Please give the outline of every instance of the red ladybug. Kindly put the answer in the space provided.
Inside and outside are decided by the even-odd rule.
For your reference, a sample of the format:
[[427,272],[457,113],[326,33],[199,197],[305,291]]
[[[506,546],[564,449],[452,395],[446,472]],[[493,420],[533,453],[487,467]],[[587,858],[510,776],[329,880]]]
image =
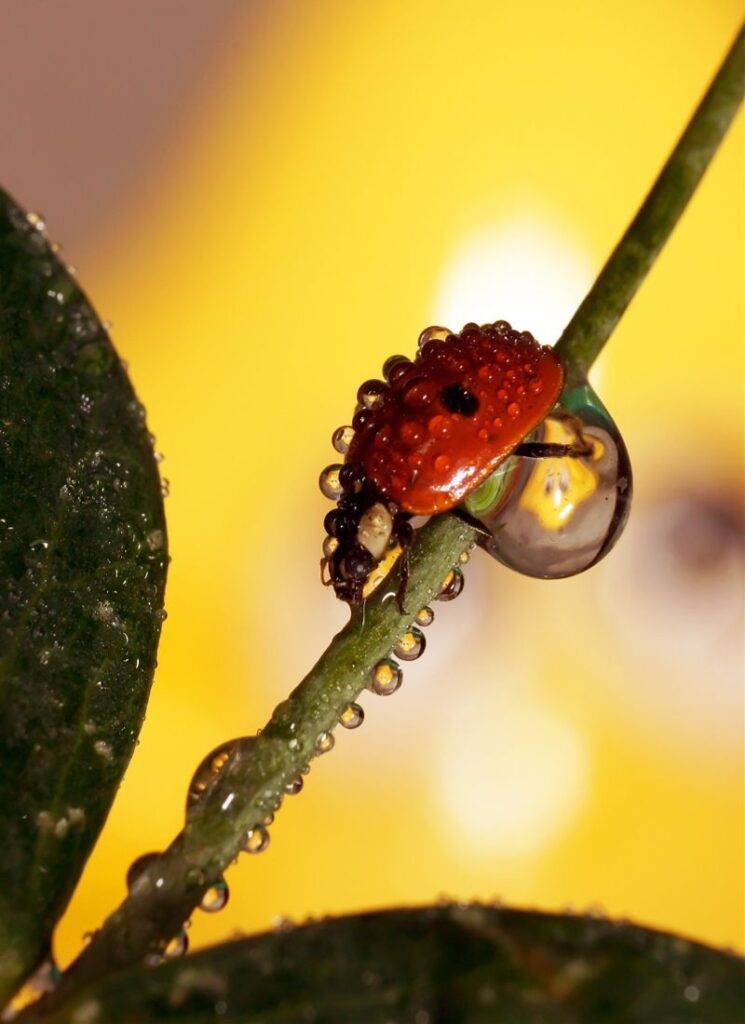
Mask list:
[[[324,519],[327,532],[321,569],[324,583],[333,586],[338,597],[352,604],[360,604],[368,575],[393,545],[400,544],[406,557],[413,538],[411,516],[438,514],[455,508],[471,493],[478,488],[548,414],[562,390],[564,370],[551,348],[539,345],[530,333],[514,331],[504,320],[491,325],[467,324],[459,334],[434,326],[421,333],[416,359],[393,355],[383,367],[385,380],[371,380],[361,385],[352,427],[339,428],[332,439],[336,449],[345,455],[345,464],[329,466],[321,475],[321,490],[338,504]],[[544,446],[526,445],[519,453],[536,457]],[[405,592],[408,559],[404,558],[399,605]]]

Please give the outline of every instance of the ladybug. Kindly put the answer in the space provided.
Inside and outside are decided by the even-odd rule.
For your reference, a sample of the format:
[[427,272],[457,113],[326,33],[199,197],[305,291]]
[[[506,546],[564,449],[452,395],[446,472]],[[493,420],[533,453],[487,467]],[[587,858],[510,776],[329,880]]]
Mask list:
[[338,504],[323,520],[327,533],[321,567],[323,584],[333,586],[337,597],[353,605],[361,604],[366,583],[371,573],[393,548],[402,549],[402,570],[398,601],[402,612],[408,573],[408,555],[414,536],[411,517],[435,515],[450,511],[485,530],[460,505],[512,453],[533,457],[568,453],[562,447],[520,443],[547,416],[563,389],[563,367],[550,347],[541,346],[529,332],[515,332],[505,320],[487,325],[467,324],[458,335],[440,327],[430,327],[421,334],[415,360],[395,354],[383,365],[384,380],[369,380],[361,385],[351,427],[339,427],[331,441],[345,458],[344,463],[326,467],[320,478],[321,491]]

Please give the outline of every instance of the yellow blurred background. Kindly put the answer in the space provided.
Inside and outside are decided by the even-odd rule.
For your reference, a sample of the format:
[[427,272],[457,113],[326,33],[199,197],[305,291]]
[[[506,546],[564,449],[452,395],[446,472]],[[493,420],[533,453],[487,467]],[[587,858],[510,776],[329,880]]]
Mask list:
[[[100,13],[88,27],[111,51],[116,98],[132,102],[118,126],[113,93],[89,87],[87,99],[112,135],[101,148],[91,121],[87,148],[59,166],[53,154],[23,143],[9,185],[28,206],[42,209],[72,259],[125,360],[163,452],[172,558],[160,660],[141,743],[55,944],[63,963],[123,896],[126,867],[143,850],[162,849],[181,826],[186,786],[196,762],[221,740],[254,732],[306,671],[345,619],[344,609],[318,582],[324,502],[317,490],[317,472],[333,459],[329,434],[351,416],[356,388],[394,352],[412,353],[424,325],[502,319],[554,342],[640,200],[734,35],[742,7],[736,0],[672,0],[595,3],[316,0],[311,2],[184,4],[195,18],[189,42],[173,43],[180,5],[135,3],[137,10],[154,7],[150,65],[138,67],[138,34],[120,44]],[[365,696],[366,723],[313,768],[303,794],[287,799],[262,857],[245,856],[229,871],[230,903],[219,915],[194,914],[192,946],[271,926],[272,921],[439,898],[493,898],[547,908],[597,909],[739,949],[743,936],[743,130],[741,117],[675,235],[594,372],[595,384],[626,438],[635,468],[636,498],[628,531],[609,559],[583,577],[546,583],[514,575],[477,553],[458,602],[438,606],[423,659],[405,670],[405,685],[393,699]],[[98,159],[110,185],[88,200],[75,171],[93,174]],[[0,115],[8,148],[26,111],[6,106]],[[49,68],[61,42],[43,37]],[[121,178],[130,154],[137,156],[136,174]],[[56,114],[76,121],[62,94]],[[90,3],[69,5],[80,23]],[[139,118],[150,141],[140,152]]]

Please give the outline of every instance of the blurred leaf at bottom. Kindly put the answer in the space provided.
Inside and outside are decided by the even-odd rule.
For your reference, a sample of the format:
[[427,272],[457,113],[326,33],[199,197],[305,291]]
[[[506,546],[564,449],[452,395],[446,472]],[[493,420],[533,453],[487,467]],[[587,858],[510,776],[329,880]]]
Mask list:
[[595,917],[566,916],[477,905],[450,905],[425,909],[376,912],[293,927],[281,925],[273,932],[216,946],[154,968],[128,969],[85,991],[47,1020],[56,1024],[153,1024],[164,1021],[195,1024],[462,1024],[698,1024],[729,1024],[742,1019],[745,1006],[745,963],[736,956],[667,934]]

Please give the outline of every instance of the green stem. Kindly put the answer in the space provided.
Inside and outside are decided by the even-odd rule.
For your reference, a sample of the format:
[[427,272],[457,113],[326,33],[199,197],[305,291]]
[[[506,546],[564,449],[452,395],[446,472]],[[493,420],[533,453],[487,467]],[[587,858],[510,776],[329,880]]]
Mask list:
[[[374,666],[386,657],[413,620],[414,614],[436,596],[443,578],[475,540],[474,530],[453,517],[437,516],[419,531],[413,553],[407,601],[408,614],[400,614],[392,597],[398,582],[396,572],[367,603],[364,618],[355,614],[288,699],[277,708],[264,730],[255,739],[234,745],[225,766],[190,815],[185,828],[155,863],[144,872],[134,890],[110,917],[66,973],[54,996],[21,1016],[24,1021],[40,1020],[45,1010],[97,978],[138,961],[178,932],[211,884],[218,880],[242,847],[248,829],[256,827],[284,796],[284,788],[306,768],[314,754],[319,735],[334,728],[343,709],[369,684]],[[681,214],[732,119],[743,91],[744,38],[741,32],[647,199],[557,345],[571,383],[582,380],[621,316]]]
[[570,384],[582,380],[601,351],[660,252],[682,214],[718,148],[737,111],[745,90],[745,30],[741,29],[724,61],[638,212],[609,258],[592,287],[558,341],[556,350],[565,366]]

